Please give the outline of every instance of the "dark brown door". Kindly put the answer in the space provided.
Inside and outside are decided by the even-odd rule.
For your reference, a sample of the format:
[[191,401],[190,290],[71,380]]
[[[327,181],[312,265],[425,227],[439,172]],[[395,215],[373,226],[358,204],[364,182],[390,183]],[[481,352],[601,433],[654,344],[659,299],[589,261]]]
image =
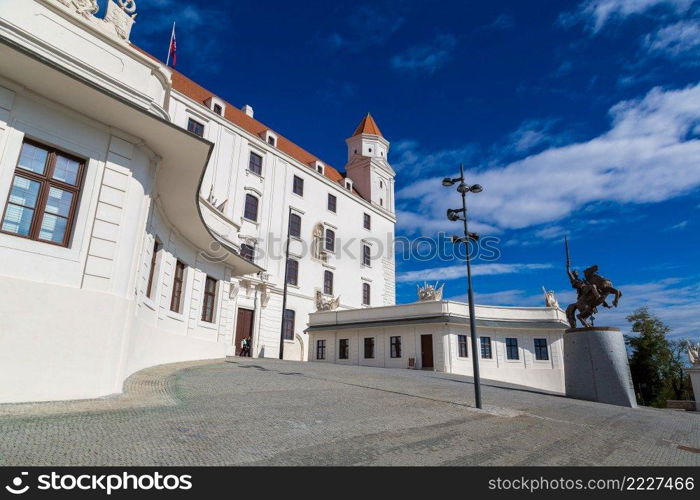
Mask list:
[[421,335],[421,352],[422,368],[434,368],[433,355],[433,346],[432,337],[431,333],[426,335]]
[[236,355],[240,355],[241,351],[241,341],[248,336],[252,337],[253,329],[253,323],[254,311],[248,309],[238,308],[236,325],[235,348]]

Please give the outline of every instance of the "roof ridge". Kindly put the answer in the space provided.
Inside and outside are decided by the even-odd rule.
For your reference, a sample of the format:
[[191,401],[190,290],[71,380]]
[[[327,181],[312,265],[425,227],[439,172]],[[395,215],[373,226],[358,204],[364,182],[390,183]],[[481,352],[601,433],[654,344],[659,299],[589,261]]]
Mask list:
[[[323,175],[330,180],[343,186],[345,177],[338,169],[279,133],[275,132],[278,136],[277,149],[310,168],[314,169],[313,164],[317,160],[325,165]],[[212,96],[218,96],[175,68],[167,67],[172,73],[172,88],[201,105],[206,107],[204,102]],[[223,118],[252,134],[260,137],[262,132],[272,129],[257,119],[248,115],[236,106],[225,100],[221,99],[226,105]],[[158,62],[165,64],[148,52],[133,44],[129,44],[135,49]],[[357,191],[353,187],[353,192],[361,197]]]

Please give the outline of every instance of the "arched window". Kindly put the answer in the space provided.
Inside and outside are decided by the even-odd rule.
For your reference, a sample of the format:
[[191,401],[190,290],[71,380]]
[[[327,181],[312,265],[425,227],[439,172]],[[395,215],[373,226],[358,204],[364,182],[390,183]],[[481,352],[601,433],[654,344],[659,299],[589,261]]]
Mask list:
[[253,221],[257,222],[258,218],[258,208],[259,202],[258,198],[251,194],[246,194],[245,203],[244,214],[244,218]]
[[334,231],[330,229],[326,229],[325,234],[325,248],[327,251],[334,252],[335,250],[335,233]]

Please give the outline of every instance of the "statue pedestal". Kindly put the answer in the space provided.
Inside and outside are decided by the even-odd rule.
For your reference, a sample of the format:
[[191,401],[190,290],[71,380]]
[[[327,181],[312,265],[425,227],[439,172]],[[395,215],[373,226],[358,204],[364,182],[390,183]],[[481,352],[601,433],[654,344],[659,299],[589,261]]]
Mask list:
[[566,395],[568,397],[628,407],[637,407],[636,400],[623,337],[619,329],[610,327],[569,328],[564,335],[564,359]]
[[687,369],[688,374],[689,373],[694,394],[694,398],[696,403],[696,411],[700,412],[700,364],[694,364],[691,368]]

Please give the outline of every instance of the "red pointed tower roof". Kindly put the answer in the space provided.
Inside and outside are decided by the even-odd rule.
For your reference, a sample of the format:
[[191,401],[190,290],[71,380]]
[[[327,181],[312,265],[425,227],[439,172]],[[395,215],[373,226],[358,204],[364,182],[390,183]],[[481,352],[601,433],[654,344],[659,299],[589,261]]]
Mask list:
[[362,134],[368,134],[383,137],[382,133],[370,113],[366,115],[358,126],[353,135],[353,137]]

